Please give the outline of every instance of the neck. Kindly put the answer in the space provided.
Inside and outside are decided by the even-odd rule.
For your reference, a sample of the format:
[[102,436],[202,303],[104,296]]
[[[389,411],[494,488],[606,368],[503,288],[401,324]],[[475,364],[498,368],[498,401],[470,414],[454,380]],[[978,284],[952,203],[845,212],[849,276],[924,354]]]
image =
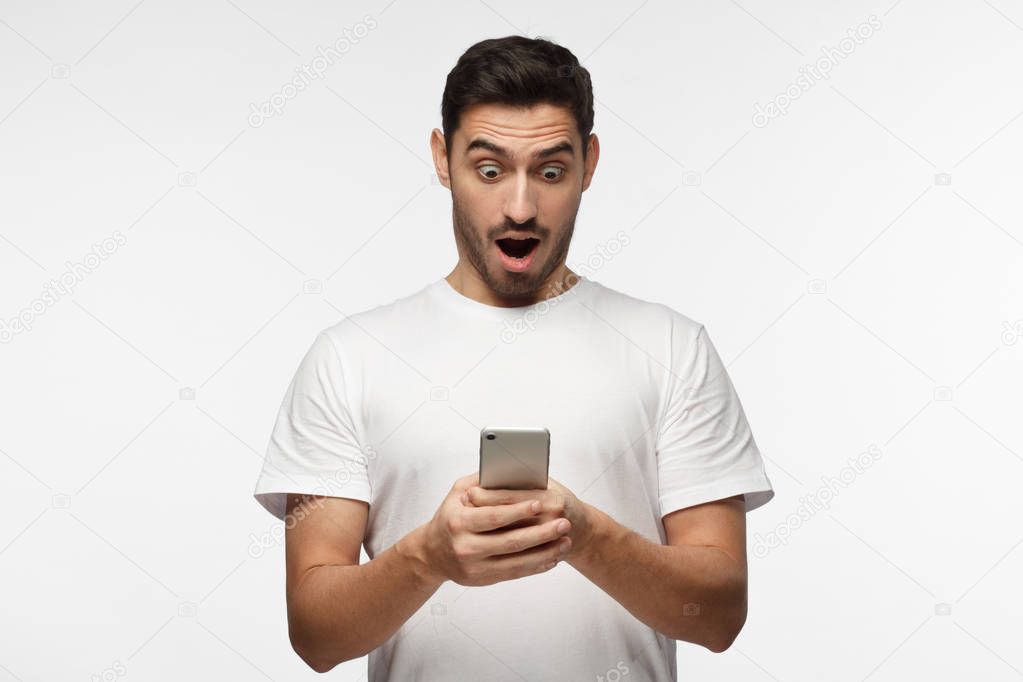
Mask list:
[[503,296],[489,287],[476,269],[460,260],[453,269],[445,278],[452,287],[464,296],[488,305],[503,307],[517,307],[531,305],[563,293],[577,284],[580,276],[562,263],[553,271],[535,291],[519,296]]

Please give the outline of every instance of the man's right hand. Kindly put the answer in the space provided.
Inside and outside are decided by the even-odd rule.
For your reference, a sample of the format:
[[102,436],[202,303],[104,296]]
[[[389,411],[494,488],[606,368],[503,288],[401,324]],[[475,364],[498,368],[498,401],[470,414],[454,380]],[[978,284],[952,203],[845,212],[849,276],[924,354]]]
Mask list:
[[[570,549],[571,540],[563,535],[570,530],[570,522],[562,517],[538,523],[545,510],[535,501],[485,507],[477,507],[463,501],[463,495],[468,488],[480,484],[477,472],[457,480],[431,520],[421,528],[421,558],[436,577],[467,586],[483,586],[544,572],[554,567],[562,554],[561,548]],[[557,528],[563,523],[564,529]]]

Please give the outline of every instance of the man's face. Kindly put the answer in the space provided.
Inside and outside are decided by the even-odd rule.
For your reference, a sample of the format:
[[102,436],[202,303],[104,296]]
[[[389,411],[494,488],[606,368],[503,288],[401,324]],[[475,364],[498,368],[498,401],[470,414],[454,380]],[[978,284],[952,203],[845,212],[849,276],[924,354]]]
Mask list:
[[542,103],[530,108],[483,104],[464,109],[450,149],[443,149],[443,135],[436,129],[432,140],[440,181],[452,191],[454,228],[460,257],[471,265],[486,286],[502,299],[529,298],[543,287],[566,259],[583,190],[587,188],[597,159],[596,136],[590,135],[590,152],[585,163],[576,122],[569,109]]

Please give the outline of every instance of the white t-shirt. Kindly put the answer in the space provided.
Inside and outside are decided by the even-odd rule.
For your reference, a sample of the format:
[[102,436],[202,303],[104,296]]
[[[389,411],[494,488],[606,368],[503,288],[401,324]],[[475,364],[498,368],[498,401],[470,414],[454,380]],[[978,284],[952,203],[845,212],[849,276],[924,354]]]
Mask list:
[[[281,406],[254,494],[258,502],[283,520],[287,491],[360,499],[370,503],[364,548],[370,559],[431,518],[456,479],[478,470],[480,428],[488,426],[542,426],[551,432],[549,474],[582,499],[653,542],[666,544],[662,517],[677,509],[744,493],[747,512],[766,503],[775,495],[736,392],[704,326],[665,305],[639,300],[583,276],[570,290],[530,306],[503,309],[461,295],[443,277],[410,295],[348,317],[320,332],[301,362]],[[388,680],[675,680],[677,642],[647,626],[564,561],[545,573],[483,587],[465,587],[449,580],[386,642],[369,654],[369,682]]]

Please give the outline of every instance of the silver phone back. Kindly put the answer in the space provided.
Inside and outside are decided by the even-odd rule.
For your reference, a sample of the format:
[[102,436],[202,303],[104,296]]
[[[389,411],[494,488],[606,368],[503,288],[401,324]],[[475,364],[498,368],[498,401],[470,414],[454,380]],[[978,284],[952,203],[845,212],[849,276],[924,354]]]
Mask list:
[[548,485],[550,431],[543,427],[484,427],[480,435],[480,487],[495,489],[546,489]]

